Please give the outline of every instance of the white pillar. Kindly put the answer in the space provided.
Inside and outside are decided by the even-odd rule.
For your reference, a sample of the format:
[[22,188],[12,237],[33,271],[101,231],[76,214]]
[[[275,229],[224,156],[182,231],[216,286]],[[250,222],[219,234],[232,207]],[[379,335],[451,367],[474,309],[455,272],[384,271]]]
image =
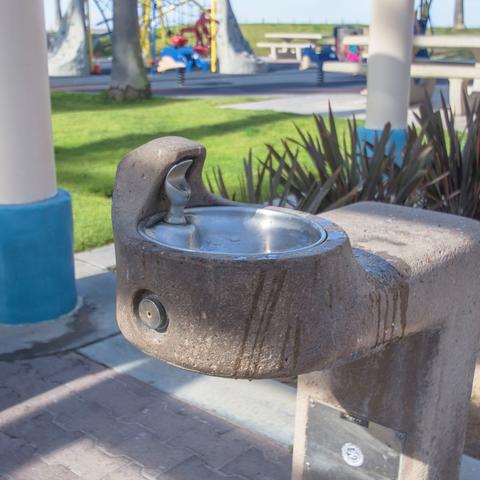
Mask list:
[[414,0],[372,0],[372,11],[369,34],[368,83],[367,115],[366,128],[373,130],[383,129],[387,122],[391,122],[393,129],[405,129],[407,125],[407,120],[410,92],[410,69],[411,65],[414,22]]
[[56,182],[51,130],[51,118],[47,58],[47,49],[43,5],[43,0],[26,1],[16,0],[0,0],[0,64],[1,68],[0,83],[0,204],[24,204],[46,199],[56,194]]

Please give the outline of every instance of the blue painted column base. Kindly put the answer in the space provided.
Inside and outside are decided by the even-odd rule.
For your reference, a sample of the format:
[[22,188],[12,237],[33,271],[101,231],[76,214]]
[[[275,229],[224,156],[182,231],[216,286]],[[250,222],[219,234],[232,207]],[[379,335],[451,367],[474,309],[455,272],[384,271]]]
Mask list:
[[70,193],[59,189],[57,195],[43,201],[18,205],[0,205],[0,324],[13,324],[30,323],[53,319],[72,311],[76,307],[77,298],[75,282],[73,252],[73,226]]
[[[387,151],[394,145],[395,164],[400,167],[403,165],[404,155],[403,150],[407,142],[407,129],[392,129],[387,145]],[[358,129],[359,139],[362,145],[367,142],[373,145],[382,135],[382,130],[365,128],[364,126]]]

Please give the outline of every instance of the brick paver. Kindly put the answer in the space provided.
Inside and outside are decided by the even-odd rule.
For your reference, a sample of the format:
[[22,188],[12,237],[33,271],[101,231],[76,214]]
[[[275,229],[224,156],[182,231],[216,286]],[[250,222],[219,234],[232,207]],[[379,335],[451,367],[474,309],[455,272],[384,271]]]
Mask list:
[[290,475],[290,455],[286,449],[268,440],[201,411],[133,378],[102,366],[76,353],[10,362],[0,362],[0,480],[64,480],[77,479],[100,480],[222,480],[287,480]]
[[289,463],[289,456],[285,451],[277,452],[280,456],[274,461],[268,459],[265,452],[253,447],[234,459],[222,468],[221,471],[227,474],[235,474],[240,475],[246,478],[254,478],[258,480],[290,480],[291,476],[290,470],[285,468],[285,465]]

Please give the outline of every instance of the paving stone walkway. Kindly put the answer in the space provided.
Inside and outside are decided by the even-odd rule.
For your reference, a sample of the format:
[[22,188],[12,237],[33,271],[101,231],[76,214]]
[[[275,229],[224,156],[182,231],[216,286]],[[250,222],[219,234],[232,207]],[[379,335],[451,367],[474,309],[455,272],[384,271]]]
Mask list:
[[115,480],[155,479],[164,480],[288,480],[290,476],[290,451],[268,439],[235,426],[180,401],[130,376],[122,374],[92,361],[77,353],[68,353],[34,359],[0,363],[0,480],[68,480],[72,479]]

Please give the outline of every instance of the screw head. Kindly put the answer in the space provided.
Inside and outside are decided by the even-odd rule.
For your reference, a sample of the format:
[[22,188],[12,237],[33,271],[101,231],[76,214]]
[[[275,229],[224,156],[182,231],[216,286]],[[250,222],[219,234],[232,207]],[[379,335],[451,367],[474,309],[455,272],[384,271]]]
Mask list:
[[158,298],[154,295],[147,295],[139,301],[138,310],[138,315],[141,321],[149,328],[158,332],[165,332],[168,326],[168,318],[165,310]]

